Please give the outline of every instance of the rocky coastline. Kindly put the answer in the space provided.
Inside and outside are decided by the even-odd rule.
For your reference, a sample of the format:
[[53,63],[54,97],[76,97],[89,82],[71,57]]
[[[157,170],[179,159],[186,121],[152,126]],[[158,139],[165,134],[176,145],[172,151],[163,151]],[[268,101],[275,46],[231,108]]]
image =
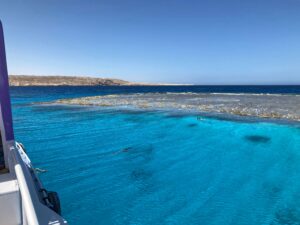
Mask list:
[[120,79],[104,78],[87,77],[79,76],[43,76],[23,75],[10,75],[9,78],[9,82],[10,86],[110,86],[133,85],[142,85],[138,83],[134,83],[126,81]]

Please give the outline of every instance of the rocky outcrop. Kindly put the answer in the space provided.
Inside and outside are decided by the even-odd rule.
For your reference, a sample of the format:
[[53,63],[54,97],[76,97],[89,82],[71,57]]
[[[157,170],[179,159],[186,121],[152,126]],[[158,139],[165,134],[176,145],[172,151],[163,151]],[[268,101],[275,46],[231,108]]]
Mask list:
[[131,85],[135,85],[137,84],[126,81],[118,79],[102,78],[85,77],[69,76],[41,76],[19,75],[11,75],[10,74],[9,79],[10,86],[108,86]]

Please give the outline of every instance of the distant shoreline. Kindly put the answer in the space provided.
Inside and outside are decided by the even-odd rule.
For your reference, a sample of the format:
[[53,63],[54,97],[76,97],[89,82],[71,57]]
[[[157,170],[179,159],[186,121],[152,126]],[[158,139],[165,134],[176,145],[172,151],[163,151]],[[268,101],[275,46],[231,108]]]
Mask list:
[[52,76],[44,75],[46,76],[30,75],[9,75],[9,82],[10,86],[68,86],[192,86],[192,84],[181,84],[153,83],[131,82],[119,79],[107,78],[100,78],[84,76]]

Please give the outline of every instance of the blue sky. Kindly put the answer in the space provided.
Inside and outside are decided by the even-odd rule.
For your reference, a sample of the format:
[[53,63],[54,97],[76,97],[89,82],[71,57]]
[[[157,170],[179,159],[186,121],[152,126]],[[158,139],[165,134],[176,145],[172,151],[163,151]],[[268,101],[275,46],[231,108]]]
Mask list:
[[132,81],[207,84],[300,84],[300,0],[243,0],[171,1],[130,1],[122,0],[118,1],[70,0],[25,0],[0,0],[0,18],[4,26],[9,70],[10,74],[63,75],[84,75],[119,78]]

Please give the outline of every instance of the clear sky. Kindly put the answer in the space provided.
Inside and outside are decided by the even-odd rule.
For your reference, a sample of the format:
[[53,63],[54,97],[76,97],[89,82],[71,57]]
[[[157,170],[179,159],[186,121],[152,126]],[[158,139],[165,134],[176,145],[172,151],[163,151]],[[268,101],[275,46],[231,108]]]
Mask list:
[[182,1],[172,0],[168,1],[142,0],[131,1],[121,0],[117,1],[85,0],[0,0],[0,18],[4,26],[9,70],[10,74],[63,75],[85,75],[120,78],[131,81],[182,83],[211,84],[300,84],[300,0],[230,0]]

